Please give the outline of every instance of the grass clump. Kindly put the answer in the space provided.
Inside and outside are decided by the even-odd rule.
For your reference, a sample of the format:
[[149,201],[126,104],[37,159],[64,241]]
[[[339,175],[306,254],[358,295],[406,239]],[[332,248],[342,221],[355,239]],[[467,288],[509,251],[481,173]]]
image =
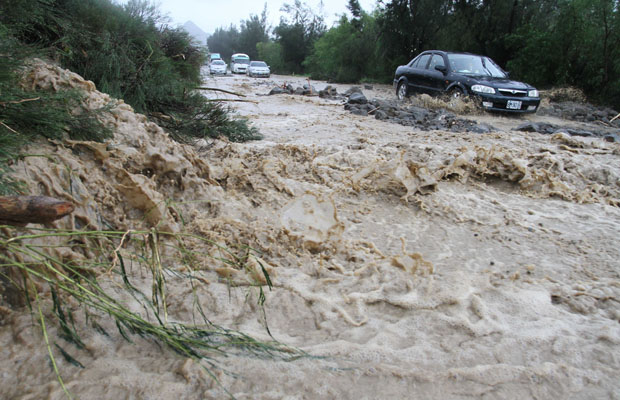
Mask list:
[[[212,242],[195,235],[154,231],[76,231],[41,229],[31,229],[31,233],[24,233],[5,225],[0,231],[0,286],[10,286],[19,292],[39,321],[53,366],[63,387],[61,374],[56,365],[54,353],[59,354],[73,365],[83,366],[81,362],[48,336],[43,299],[51,297],[52,309],[47,311],[58,325],[61,337],[78,348],[85,348],[79,331],[89,327],[79,326],[75,312],[82,310],[91,328],[109,337],[101,321],[105,318],[111,318],[121,336],[131,342],[134,335],[155,340],[182,356],[196,360],[216,380],[215,370],[219,369],[216,357],[239,353],[261,357],[293,360],[304,355],[301,351],[286,346],[276,341],[262,342],[240,332],[224,328],[211,322],[200,305],[198,289],[204,280],[194,264],[197,259],[204,259],[205,253],[190,250],[197,245],[214,246]],[[192,324],[170,321],[166,299],[166,281],[178,277],[191,285],[194,298],[194,320],[200,322]],[[215,261],[242,269],[252,254],[251,248],[241,252],[244,256],[225,248],[218,247],[221,257],[211,257]],[[137,286],[129,273],[136,269],[149,273],[152,279],[152,293],[144,293]],[[118,290],[129,294],[144,312],[133,312],[119,297]],[[72,260],[59,256],[58,250],[63,248],[84,256]],[[260,282],[252,286],[259,288],[259,303],[265,300]],[[272,283],[263,267],[262,272],[269,287]]]

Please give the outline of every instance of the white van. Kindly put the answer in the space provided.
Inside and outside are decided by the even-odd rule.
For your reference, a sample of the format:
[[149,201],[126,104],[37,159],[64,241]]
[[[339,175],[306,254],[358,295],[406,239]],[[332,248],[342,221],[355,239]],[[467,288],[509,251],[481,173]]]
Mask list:
[[241,53],[236,53],[231,56],[231,60],[230,67],[232,73],[238,73],[245,74],[247,70],[250,60],[249,55]]

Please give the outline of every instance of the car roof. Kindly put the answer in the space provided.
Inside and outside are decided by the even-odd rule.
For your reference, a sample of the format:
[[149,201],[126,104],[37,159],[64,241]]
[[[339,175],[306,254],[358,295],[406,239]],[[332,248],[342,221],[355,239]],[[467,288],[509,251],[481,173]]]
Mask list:
[[448,51],[442,50],[427,50],[419,54],[436,53],[437,53],[445,55],[453,54],[464,55],[468,55],[482,57],[487,57],[482,55],[465,52]]

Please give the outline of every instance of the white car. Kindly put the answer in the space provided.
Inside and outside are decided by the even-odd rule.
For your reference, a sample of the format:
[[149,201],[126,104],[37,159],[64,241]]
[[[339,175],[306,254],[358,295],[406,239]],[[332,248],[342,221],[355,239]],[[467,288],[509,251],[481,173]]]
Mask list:
[[268,65],[263,61],[251,61],[247,70],[247,75],[251,77],[260,76],[266,77],[270,77],[270,69]]
[[226,75],[227,71],[227,65],[224,61],[220,59],[216,59],[209,64],[209,70],[210,74],[221,74]]

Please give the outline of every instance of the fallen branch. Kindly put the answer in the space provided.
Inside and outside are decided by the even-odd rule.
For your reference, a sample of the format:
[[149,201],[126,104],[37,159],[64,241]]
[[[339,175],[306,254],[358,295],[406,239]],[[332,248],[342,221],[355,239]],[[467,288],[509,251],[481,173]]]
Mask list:
[[381,108],[379,107],[377,107],[367,113],[370,115],[372,114]]
[[238,93],[222,89],[217,88],[205,87],[198,87],[195,89],[202,90],[214,91],[223,92],[229,94],[235,95],[241,97],[246,97],[245,95]]
[[48,223],[61,218],[73,212],[75,207],[71,202],[67,202],[44,196],[0,196],[0,223],[2,224],[22,226],[28,223]]
[[26,102],[35,101],[40,100],[40,97],[35,97],[37,98],[23,99],[18,101],[14,101],[0,102],[0,105],[13,104],[18,104]]
[[211,102],[221,102],[219,101],[226,102],[244,102],[258,104],[258,101],[253,100],[235,99],[206,99],[206,101]]
[[19,133],[1,121],[0,120],[0,125],[4,126],[7,129],[16,134],[20,134]]
[[617,115],[609,121],[611,123],[615,120],[619,118],[620,117],[620,113]]
[[604,121],[596,120],[595,122],[603,125],[609,127],[611,126],[610,123],[608,123]]

